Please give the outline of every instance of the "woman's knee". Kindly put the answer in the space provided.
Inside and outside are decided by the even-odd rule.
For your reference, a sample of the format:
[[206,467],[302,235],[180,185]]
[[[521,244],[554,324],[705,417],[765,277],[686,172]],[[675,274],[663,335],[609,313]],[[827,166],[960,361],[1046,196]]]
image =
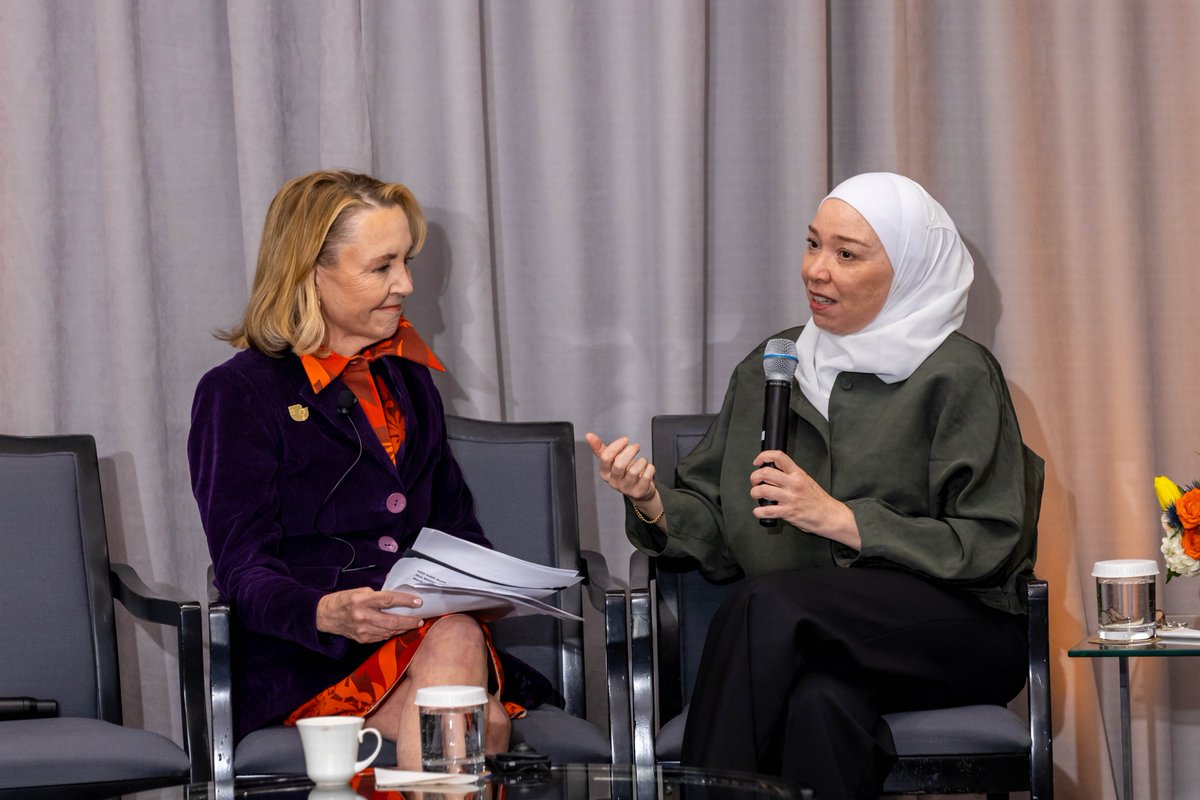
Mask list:
[[451,615],[438,620],[428,631],[410,667],[420,683],[432,672],[440,673],[448,669],[471,672],[481,670],[486,671],[487,658],[484,635],[479,623],[471,617],[463,615]]
[[472,617],[462,614],[453,614],[445,617],[437,621],[426,634],[425,645],[433,645],[434,649],[441,649],[447,647],[477,649],[483,650],[484,644],[484,636],[480,623]]

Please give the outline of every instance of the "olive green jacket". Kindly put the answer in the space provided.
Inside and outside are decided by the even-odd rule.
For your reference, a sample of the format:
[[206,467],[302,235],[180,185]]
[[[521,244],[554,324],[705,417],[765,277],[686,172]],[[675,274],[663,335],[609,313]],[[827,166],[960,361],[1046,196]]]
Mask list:
[[[762,527],[752,513],[749,476],[760,448],[765,384],[760,345],[735,368],[720,413],[705,437],[677,467],[676,490],[659,481],[669,532],[639,522],[627,502],[627,532],[634,546],[652,555],[695,557],[706,578],[719,580],[802,567],[889,566],[952,584],[977,595],[984,604],[1014,613],[1024,612],[1016,577],[1033,569],[1042,478],[1042,460],[1023,446],[1016,417],[1000,366],[985,348],[957,332],[936,349],[907,380],[888,385],[872,374],[841,373],[830,397],[828,422],[794,385],[791,393],[787,452],[832,496],[846,503],[854,512],[862,543],[859,551],[782,523],[773,528]],[[792,328],[776,335],[795,340],[801,328]]]

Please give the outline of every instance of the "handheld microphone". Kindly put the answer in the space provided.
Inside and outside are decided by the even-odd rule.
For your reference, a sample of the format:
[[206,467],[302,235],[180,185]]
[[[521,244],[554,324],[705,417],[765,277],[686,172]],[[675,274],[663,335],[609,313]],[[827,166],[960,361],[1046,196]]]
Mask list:
[[[788,407],[790,399],[791,386],[798,363],[797,347],[794,341],[784,338],[776,338],[768,341],[763,354],[763,366],[766,380],[761,450],[785,450],[788,428]],[[777,519],[759,519],[761,527],[776,527]],[[776,501],[760,499],[759,505],[773,505]]]

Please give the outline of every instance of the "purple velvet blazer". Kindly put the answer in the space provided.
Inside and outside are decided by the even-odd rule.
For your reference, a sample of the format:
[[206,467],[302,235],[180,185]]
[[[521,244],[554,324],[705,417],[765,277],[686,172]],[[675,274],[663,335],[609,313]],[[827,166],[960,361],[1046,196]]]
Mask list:
[[490,547],[475,516],[473,500],[447,442],[443,405],[426,367],[395,356],[380,358],[372,368],[383,377],[406,419],[406,440],[394,465],[357,404],[342,414],[337,402],[345,386],[340,378],[315,395],[298,357],[290,354],[277,358],[246,349],[204,375],[196,389],[188,447],[192,483],[214,566],[216,587],[233,605],[233,699],[237,737],[276,722],[323,689],[346,676],[377,647],[316,631],[315,614],[318,601],[327,592],[363,586],[380,587],[389,569],[426,525]]

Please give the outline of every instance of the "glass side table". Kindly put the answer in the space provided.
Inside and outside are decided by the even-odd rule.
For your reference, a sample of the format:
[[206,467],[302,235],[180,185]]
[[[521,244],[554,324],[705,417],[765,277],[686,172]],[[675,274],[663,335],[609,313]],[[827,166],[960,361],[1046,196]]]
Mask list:
[[402,790],[374,788],[374,770],[366,770],[354,779],[354,787],[318,788],[301,775],[240,779],[230,783],[191,784],[120,795],[120,800],[805,800],[813,795],[807,790],[795,793],[778,778],[727,771],[668,766],[639,768],[627,765],[554,765],[549,771],[510,775],[496,774],[476,785],[460,787],[417,786]]
[[[1131,734],[1128,670],[1128,660],[1132,657],[1179,657],[1200,656],[1200,639],[1169,639],[1159,637],[1142,644],[1121,644],[1109,642],[1102,643],[1093,638],[1085,639],[1068,650],[1069,657],[1086,658],[1114,658],[1118,659],[1120,694],[1123,800],[1133,800],[1132,783]],[[1195,629],[1196,618],[1183,617],[1171,619],[1187,622]]]

